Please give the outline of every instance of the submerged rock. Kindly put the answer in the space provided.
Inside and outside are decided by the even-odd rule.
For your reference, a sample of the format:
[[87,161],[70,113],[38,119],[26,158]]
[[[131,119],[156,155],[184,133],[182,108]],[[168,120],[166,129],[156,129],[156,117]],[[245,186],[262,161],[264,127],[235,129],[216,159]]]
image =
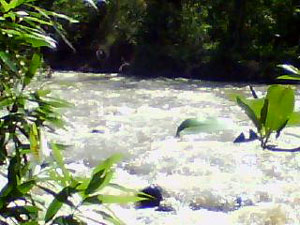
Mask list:
[[[140,209],[147,208],[151,208],[160,206],[160,202],[163,200],[162,193],[162,189],[161,187],[152,185],[147,187],[142,190],[141,191],[141,192],[146,194],[152,196],[153,198],[145,200],[139,201],[136,208]],[[141,197],[142,197],[142,195],[138,195]]]

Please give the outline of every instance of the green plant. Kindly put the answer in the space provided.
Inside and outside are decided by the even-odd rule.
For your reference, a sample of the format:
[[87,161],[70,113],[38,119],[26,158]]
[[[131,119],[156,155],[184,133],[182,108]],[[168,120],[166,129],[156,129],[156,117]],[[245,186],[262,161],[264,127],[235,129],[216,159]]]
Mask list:
[[268,88],[266,97],[262,98],[251,99],[247,99],[242,96],[236,96],[236,100],[237,104],[241,107],[252,122],[255,126],[257,131],[258,138],[261,142],[261,146],[263,149],[268,148],[268,142],[270,137],[272,133],[276,133],[276,139],[280,136],[281,132],[286,126],[299,125],[300,119],[300,113],[294,111],[295,98],[293,89],[289,86],[279,85],[272,85]]
[[282,76],[277,77],[277,79],[286,80],[300,80],[300,70],[297,68],[291,65],[283,64],[282,65],[278,65],[278,67],[280,67],[292,73],[293,74],[284,75],[280,75]]
[[[78,215],[80,211],[80,207],[86,204],[97,204],[104,208],[104,203],[120,203],[133,202],[138,200],[135,194],[119,195],[107,195],[100,192],[106,187],[111,186],[119,189],[127,193],[131,191],[111,183],[113,175],[112,165],[121,159],[119,155],[113,156],[95,168],[91,178],[77,177],[71,174],[64,164],[59,145],[51,144],[53,160],[49,156],[47,159],[44,155],[47,144],[44,134],[47,129],[63,128],[64,124],[59,109],[72,106],[68,102],[51,96],[51,91],[46,89],[39,89],[33,86],[32,81],[37,74],[42,65],[41,47],[55,48],[57,42],[47,34],[46,29],[52,27],[63,37],[63,30],[60,24],[56,22],[57,18],[65,19],[71,22],[75,21],[64,15],[49,11],[37,6],[36,1],[32,0],[12,0],[8,2],[4,0],[0,0],[0,172],[1,180],[7,181],[0,188],[0,223],[5,224],[84,224],[84,219]],[[115,224],[122,224],[110,211],[98,210],[106,221],[111,221]],[[54,196],[54,200],[50,203],[40,198],[41,193]],[[62,210],[66,205],[71,208],[71,212]],[[49,166],[42,167],[42,163]],[[75,199],[81,199],[76,203]]]

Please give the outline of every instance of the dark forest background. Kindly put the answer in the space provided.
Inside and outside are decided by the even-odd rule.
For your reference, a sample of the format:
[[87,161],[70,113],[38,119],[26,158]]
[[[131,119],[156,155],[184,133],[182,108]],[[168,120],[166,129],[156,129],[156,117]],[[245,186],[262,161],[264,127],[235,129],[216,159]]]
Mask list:
[[111,0],[95,2],[96,8],[87,2],[71,0],[43,1],[43,6],[54,11],[68,15],[81,21],[75,24],[65,24],[66,36],[76,50],[72,49],[62,39],[56,50],[46,50],[46,59],[53,69],[62,70],[71,70],[89,72],[121,72],[144,77],[165,76],[171,77],[180,76],[191,78],[227,81],[271,81],[278,73],[276,65],[285,63],[299,66],[300,22],[300,4],[298,0],[255,0],[251,1],[241,0],[201,0]]

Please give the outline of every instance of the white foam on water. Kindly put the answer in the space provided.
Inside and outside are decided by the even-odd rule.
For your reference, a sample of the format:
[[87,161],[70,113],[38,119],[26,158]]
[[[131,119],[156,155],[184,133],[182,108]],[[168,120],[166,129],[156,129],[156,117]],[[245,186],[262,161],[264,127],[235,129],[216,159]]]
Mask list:
[[[93,167],[112,154],[122,152],[125,157],[123,162],[118,164],[114,182],[135,189],[142,189],[152,184],[161,186],[164,199],[162,204],[173,209],[169,212],[161,212],[154,209],[136,209],[132,206],[112,206],[118,216],[127,224],[178,225],[242,224],[261,225],[272,224],[276,225],[287,224],[294,225],[300,223],[300,153],[285,153],[262,150],[258,141],[234,145],[233,141],[242,131],[246,134],[252,125],[239,107],[229,100],[225,93],[233,91],[250,96],[248,87],[237,87],[229,84],[223,85],[199,81],[190,81],[183,79],[161,79],[137,80],[120,76],[54,73],[54,80],[48,83],[55,90],[53,94],[74,103],[76,107],[65,110],[65,117],[67,121],[67,130],[60,130],[54,138],[73,146],[66,151],[65,157],[72,162],[69,166],[72,170],[85,171],[87,166]],[[227,124],[227,129],[223,131],[186,135],[179,138],[174,138],[178,124],[189,117],[202,119],[214,117]],[[291,148],[299,145],[300,128],[287,128],[276,142],[281,147]],[[260,95],[264,95],[267,86],[254,86]],[[296,108],[299,109],[299,95],[298,93]],[[74,84],[66,88],[64,84],[68,82]],[[80,167],[84,162],[85,168]]]

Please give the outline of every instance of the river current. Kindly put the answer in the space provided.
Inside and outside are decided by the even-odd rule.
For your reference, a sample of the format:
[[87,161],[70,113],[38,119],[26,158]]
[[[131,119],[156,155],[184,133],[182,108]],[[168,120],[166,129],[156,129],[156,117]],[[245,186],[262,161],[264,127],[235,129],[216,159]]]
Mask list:
[[[53,89],[53,95],[67,100],[73,103],[75,107],[63,110],[67,124],[66,130],[58,130],[56,135],[50,137],[70,146],[65,153],[68,164],[78,172],[84,172],[114,153],[124,153],[124,159],[116,168],[114,182],[129,188],[142,189],[150,185],[155,185],[161,188],[163,196],[162,205],[169,210],[161,211],[154,208],[144,209],[136,209],[131,205],[114,205],[110,207],[122,221],[129,225],[209,225],[213,224],[224,225],[300,225],[300,153],[274,152],[262,150],[258,141],[234,145],[233,140],[242,132],[248,133],[249,129],[253,128],[251,123],[237,105],[229,99],[228,94],[233,92],[251,96],[248,85],[241,86],[223,83],[221,84],[194,80],[157,78],[153,79],[135,79],[114,74],[110,75],[70,73],[56,73],[51,79],[42,84]],[[187,118],[216,118],[227,125],[224,131],[204,132],[197,134],[185,135],[175,139],[176,130],[180,123]],[[299,146],[300,128],[286,128],[276,143],[281,147],[293,148]],[[264,96],[267,86],[253,86],[259,96]],[[300,110],[299,91],[297,97],[296,109]]]

